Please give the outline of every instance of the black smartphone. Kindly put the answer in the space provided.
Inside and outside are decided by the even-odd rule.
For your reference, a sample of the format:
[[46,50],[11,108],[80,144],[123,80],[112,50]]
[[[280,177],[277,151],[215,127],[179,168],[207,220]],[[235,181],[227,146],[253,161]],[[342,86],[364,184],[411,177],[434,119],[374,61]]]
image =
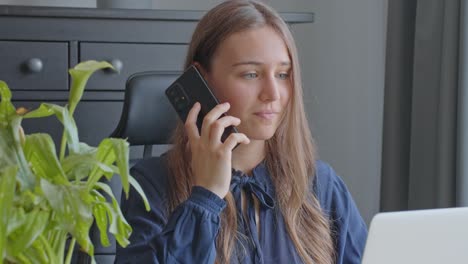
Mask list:
[[[197,119],[197,126],[200,133],[204,116],[215,107],[219,102],[212,92],[207,83],[204,79],[201,74],[195,66],[192,65],[166,89],[165,93],[174,108],[183,122],[185,122],[189,112],[195,103],[199,102],[201,106],[201,109]],[[238,133],[237,129],[233,126],[229,126],[225,130],[221,138],[222,143],[232,133]]]

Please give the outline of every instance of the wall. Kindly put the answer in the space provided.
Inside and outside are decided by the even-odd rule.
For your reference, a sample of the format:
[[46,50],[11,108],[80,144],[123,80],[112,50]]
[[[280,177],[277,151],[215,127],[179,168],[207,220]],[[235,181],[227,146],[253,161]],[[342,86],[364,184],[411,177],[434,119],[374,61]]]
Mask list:
[[96,0],[0,0],[0,5],[20,5],[41,6],[52,6],[73,7],[96,7]]
[[[270,4],[279,11],[289,11],[293,12],[308,11],[315,13],[316,18],[314,24],[295,25],[293,29],[299,50],[302,65],[306,107],[313,133],[317,141],[321,158],[330,163],[346,182],[365,220],[369,223],[372,216],[379,210],[381,162],[381,149],[384,81],[386,19],[386,0],[350,0],[346,1],[332,0],[269,0]],[[218,0],[154,0],[153,8],[168,9],[206,10],[222,1]],[[61,1],[44,0],[0,0],[0,4],[13,4],[94,7],[96,2],[92,0]]]

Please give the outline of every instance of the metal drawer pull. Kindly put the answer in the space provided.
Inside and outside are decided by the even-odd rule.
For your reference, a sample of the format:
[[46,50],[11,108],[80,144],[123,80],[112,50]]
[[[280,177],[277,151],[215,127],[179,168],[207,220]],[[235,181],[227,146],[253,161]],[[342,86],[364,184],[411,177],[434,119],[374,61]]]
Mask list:
[[29,58],[31,59],[27,60],[26,64],[28,71],[29,71],[33,73],[38,73],[42,71],[43,67],[43,63],[41,59],[37,58]]
[[110,62],[110,63],[119,74],[123,68],[123,62],[119,59],[112,59]]

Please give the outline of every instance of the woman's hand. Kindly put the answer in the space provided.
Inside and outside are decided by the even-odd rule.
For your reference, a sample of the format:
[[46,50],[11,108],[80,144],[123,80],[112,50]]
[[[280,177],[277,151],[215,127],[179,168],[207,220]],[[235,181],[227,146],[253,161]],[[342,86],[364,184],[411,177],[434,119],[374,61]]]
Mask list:
[[221,142],[221,137],[225,129],[230,126],[238,126],[241,122],[239,118],[228,116],[221,117],[223,113],[227,112],[230,107],[229,103],[219,104],[208,113],[204,118],[200,134],[196,124],[197,118],[200,111],[200,105],[197,101],[188,114],[185,124],[185,129],[189,139],[190,148],[192,156],[191,165],[195,185],[203,187],[218,195],[219,197],[224,198],[228,192],[230,186],[232,165],[231,164],[232,151],[238,143],[247,144],[251,142],[244,133],[231,133],[224,142]]

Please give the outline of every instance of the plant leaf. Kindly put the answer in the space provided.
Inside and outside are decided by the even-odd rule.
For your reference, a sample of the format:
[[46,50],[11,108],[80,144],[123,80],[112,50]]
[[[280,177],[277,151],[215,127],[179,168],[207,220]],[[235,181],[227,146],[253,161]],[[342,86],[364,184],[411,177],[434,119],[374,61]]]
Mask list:
[[92,209],[91,205],[93,201],[92,197],[87,190],[86,185],[56,185],[49,182],[47,180],[41,179],[41,188],[49,203],[57,216],[57,220],[62,228],[72,234],[85,252],[91,255],[94,255],[94,248],[89,236],[89,231],[93,222]]
[[144,203],[146,211],[150,211],[150,206],[146,196],[143,190],[137,181],[131,176],[129,176],[129,181],[133,188],[135,188],[135,189],[141,197]]
[[44,230],[46,228],[50,214],[46,211],[42,211],[41,208],[35,207],[32,212],[26,213],[25,221],[22,226],[18,229],[10,234],[10,241],[12,248],[12,253],[15,257],[18,255],[31,245]]
[[72,80],[68,106],[69,104],[70,115],[72,116],[74,112],[77,105],[81,99],[86,85],[89,78],[95,71],[102,69],[109,68],[114,69],[110,63],[103,61],[99,62],[93,60],[82,62],[73,68],[68,71],[71,76]]
[[[99,145],[97,149],[96,156],[96,160],[101,163],[108,166],[112,165],[115,161],[116,157],[112,142],[109,138],[105,138],[107,139],[102,140]],[[108,179],[112,178],[113,173],[107,173],[100,168],[100,167],[96,165],[91,172],[87,182],[88,189],[90,190],[94,188],[94,184],[99,181],[103,174]]]
[[54,114],[64,127],[64,131],[67,142],[68,148],[71,153],[79,153],[82,147],[79,142],[78,131],[76,124],[74,120],[70,114],[67,108],[54,104],[42,103],[38,108],[27,113],[22,118],[37,118],[46,117]]
[[113,208],[107,201],[105,197],[98,191],[94,189],[91,192],[96,201],[96,205],[100,205],[99,206],[100,211],[104,211],[105,214],[107,214],[106,219],[106,223],[104,226],[103,223],[99,223],[98,217],[96,217],[97,225],[99,229],[101,238],[101,242],[104,246],[107,239],[108,241],[107,230],[107,223],[108,225],[107,218],[111,224],[114,222],[117,216],[116,213]]
[[38,177],[49,180],[54,183],[63,184],[70,184],[65,174],[57,157],[54,143],[50,135],[42,133],[35,133],[37,134],[27,135],[26,140],[24,147],[25,154],[27,159],[31,165],[32,169]]
[[131,227],[126,220],[121,211],[118,203],[113,194],[111,189],[108,185],[101,182],[97,182],[94,186],[105,192],[112,201],[112,208],[114,212],[114,218],[110,225],[109,232],[113,234],[118,242],[122,247],[126,247],[130,242],[128,239],[132,231]]
[[100,232],[100,236],[101,244],[106,247],[110,245],[109,238],[108,240],[107,232],[108,220],[105,206],[99,203],[94,205],[93,210],[93,214],[95,218],[96,222],[96,224]]
[[6,127],[0,126],[0,168],[5,168],[9,166],[13,166],[17,164],[16,147],[16,145],[13,137],[11,131],[11,127]]
[[18,166],[17,178],[20,184],[20,188],[21,190],[33,188],[35,181],[35,177],[32,173],[30,169],[27,161],[24,154],[20,140],[19,132],[21,120],[21,116],[14,115],[10,117],[10,120],[7,126],[0,125],[0,168],[4,168],[12,165],[14,166]]
[[0,104],[0,125],[5,126],[7,126],[8,122],[9,121],[11,116],[16,114],[16,110],[14,106],[11,102],[11,99],[12,95],[10,90],[5,82],[0,80],[0,95],[1,99]]
[[32,261],[32,263],[45,264],[51,264],[53,263],[51,259],[50,260],[47,253],[44,249],[44,246],[40,238],[42,236],[38,236],[38,238],[32,243],[30,247],[26,248],[24,251],[26,257]]
[[9,218],[8,226],[6,234],[8,235],[10,234],[19,228],[23,225],[26,219],[26,214],[23,208],[21,207],[14,207],[16,208],[12,208],[10,215],[10,220]]
[[30,111],[23,115],[24,120],[25,119],[34,118],[38,118],[47,117],[56,114],[56,110],[58,110],[59,109],[54,109],[48,105],[51,105],[47,103],[42,103],[39,107],[35,109]]
[[91,171],[94,167],[98,167],[101,171],[107,174],[111,174],[114,172],[113,168],[107,165],[96,160],[95,154],[83,154],[85,155],[77,154],[71,154],[62,161],[62,166],[69,180],[73,179],[77,180],[81,180],[89,176]]
[[0,263],[2,263],[6,253],[7,230],[9,225],[10,217],[12,211],[12,207],[16,184],[16,176],[18,168],[15,166],[10,166],[0,171]]
[[129,144],[125,139],[113,138],[109,138],[112,143],[115,155],[116,155],[116,164],[119,169],[119,173],[122,184],[123,189],[127,199],[128,199],[129,187],[129,165],[128,167],[129,161]]
[[96,154],[98,148],[90,146],[83,142],[80,142],[79,145],[79,149],[78,153],[81,154]]

